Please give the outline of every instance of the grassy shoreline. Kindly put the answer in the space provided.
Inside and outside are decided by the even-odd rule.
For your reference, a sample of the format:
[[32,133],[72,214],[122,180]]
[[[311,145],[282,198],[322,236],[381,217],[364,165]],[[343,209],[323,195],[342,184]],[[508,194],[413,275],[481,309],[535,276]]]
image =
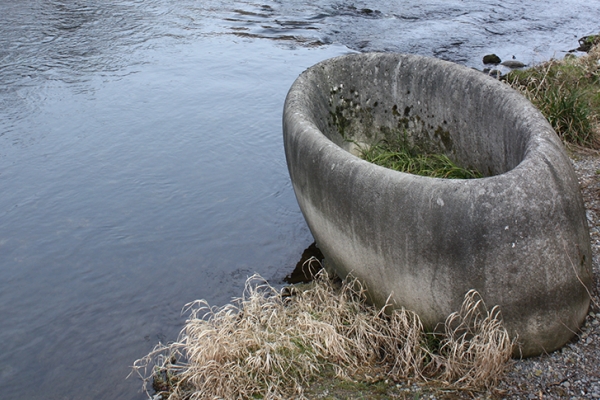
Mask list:
[[477,292],[471,290],[466,296],[461,309],[450,315],[440,333],[427,333],[416,313],[404,309],[378,308],[368,304],[365,290],[356,279],[341,281],[321,270],[310,283],[275,289],[259,276],[248,278],[243,297],[226,306],[214,308],[202,300],[188,306],[191,313],[177,342],[157,346],[153,352],[134,364],[144,381],[157,392],[160,399],[180,400],[194,398],[286,399],[323,397],[323,393],[353,393],[368,392],[367,398],[390,397],[402,382],[410,381],[455,390],[481,390],[494,387],[509,365],[513,344],[502,324],[498,307],[488,310]]
[[567,146],[597,150],[600,149],[600,45],[598,44],[589,50],[588,54],[578,58],[569,54],[562,60],[551,60],[524,70],[514,70],[501,79],[528,98],[542,113],[548,120],[556,132]]

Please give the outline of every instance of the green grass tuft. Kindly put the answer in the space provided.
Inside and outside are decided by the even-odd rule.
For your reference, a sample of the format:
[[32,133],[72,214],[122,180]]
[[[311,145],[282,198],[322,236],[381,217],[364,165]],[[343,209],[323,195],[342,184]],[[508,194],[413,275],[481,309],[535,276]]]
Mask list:
[[383,140],[372,146],[361,149],[360,157],[365,160],[374,164],[394,170],[423,176],[440,178],[455,179],[468,179],[481,178],[482,174],[473,169],[459,166],[443,154],[433,154],[422,151],[416,146],[411,146],[405,138],[401,137],[392,141]]
[[529,69],[510,72],[504,79],[514,88],[520,91],[542,112],[565,143],[588,148],[600,148],[599,136],[600,132],[600,49],[597,45],[584,57],[567,57],[562,60],[552,60]]

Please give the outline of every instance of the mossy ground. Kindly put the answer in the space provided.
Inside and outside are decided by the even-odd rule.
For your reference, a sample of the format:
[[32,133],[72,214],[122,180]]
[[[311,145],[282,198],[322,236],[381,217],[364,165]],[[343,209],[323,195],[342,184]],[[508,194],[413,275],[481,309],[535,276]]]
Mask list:
[[442,383],[431,382],[426,384],[409,380],[398,382],[387,380],[365,381],[341,380],[333,374],[326,375],[312,382],[310,387],[305,391],[305,396],[310,399],[337,400],[383,400],[392,399],[407,400],[430,399],[434,398],[438,400],[486,398],[497,400],[502,399],[502,392],[486,391],[471,389],[462,390],[450,388]]

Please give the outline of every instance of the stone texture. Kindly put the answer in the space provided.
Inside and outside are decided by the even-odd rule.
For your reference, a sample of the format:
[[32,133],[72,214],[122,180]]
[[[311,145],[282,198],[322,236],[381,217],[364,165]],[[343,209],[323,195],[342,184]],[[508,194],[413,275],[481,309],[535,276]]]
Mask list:
[[[520,95],[502,83],[470,69],[439,60],[409,55],[376,53],[350,55],[327,60],[308,69],[296,80],[287,96],[283,116],[284,142],[289,171],[298,202],[316,241],[325,256],[327,265],[343,276],[350,273],[362,280],[375,304],[382,305],[389,296],[394,306],[415,310],[430,330],[442,323],[449,313],[458,309],[468,289],[477,289],[488,306],[500,305],[506,327],[519,344],[514,355],[531,356],[559,348],[569,340],[585,318],[590,303],[591,263],[590,239],[577,179],[560,141],[542,115]],[[357,143],[365,145],[397,133],[406,133],[414,143],[428,143],[433,150],[444,153],[460,164],[477,168],[487,177],[473,180],[449,180],[415,176],[373,165],[355,156]]]

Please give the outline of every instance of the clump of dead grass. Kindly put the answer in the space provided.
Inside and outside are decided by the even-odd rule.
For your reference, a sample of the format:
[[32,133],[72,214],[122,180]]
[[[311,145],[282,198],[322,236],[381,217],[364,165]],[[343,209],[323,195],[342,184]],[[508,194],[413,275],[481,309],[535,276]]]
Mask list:
[[438,374],[429,374],[451,386],[468,388],[473,387],[490,387],[495,386],[503,375],[511,354],[513,344],[502,324],[499,307],[495,305],[489,312],[477,291],[471,289],[465,296],[460,312],[453,312],[447,319],[445,325],[445,331],[437,351],[432,355],[433,360],[426,368],[439,367]]
[[191,313],[176,343],[165,345],[159,344],[150,354],[134,363],[134,368],[143,379],[146,390],[149,382],[162,399],[303,398],[304,391],[311,381],[328,371],[334,370],[337,378],[377,381],[382,379],[400,381],[407,378],[421,381],[436,380],[456,388],[476,388],[493,386],[504,372],[510,359],[513,344],[502,326],[498,309],[494,307],[489,313],[475,291],[468,292],[461,310],[447,318],[445,335],[425,334],[419,317],[413,312],[403,309],[376,308],[368,304],[364,287],[354,278],[344,282],[330,278],[325,271],[320,271],[310,284],[288,287],[277,290],[256,274],[247,280],[243,296],[223,307],[211,307],[204,299],[187,305]]

